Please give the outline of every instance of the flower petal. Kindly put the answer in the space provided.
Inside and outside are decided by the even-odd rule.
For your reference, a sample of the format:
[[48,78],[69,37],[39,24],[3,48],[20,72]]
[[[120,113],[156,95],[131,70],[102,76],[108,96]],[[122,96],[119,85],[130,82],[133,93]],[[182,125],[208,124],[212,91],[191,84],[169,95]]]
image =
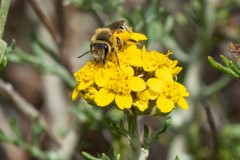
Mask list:
[[87,88],[92,84],[94,83],[94,80],[89,80],[91,81],[82,81],[78,84],[77,88],[78,86],[78,90],[83,90]]
[[143,112],[145,110],[148,108],[148,101],[144,103],[142,103],[139,101],[138,101],[134,103],[134,106],[138,107],[139,110]]
[[148,89],[144,92],[147,92],[150,100],[155,100],[159,95],[160,94],[153,91],[149,88],[150,89]]
[[172,70],[172,74],[175,75],[179,74],[182,69],[182,67],[176,67]]
[[132,91],[138,92],[142,91],[146,89],[146,85],[144,80],[138,77],[132,77],[131,81],[130,82],[129,86]]
[[146,40],[148,39],[145,35],[140,33],[132,32],[131,35],[130,39],[137,41]]
[[86,90],[84,95],[83,96],[85,100],[89,100],[94,101],[95,97],[95,96],[98,92],[96,88],[92,87],[88,87]]
[[109,77],[107,71],[104,69],[102,68],[100,69],[95,73],[94,78],[95,83],[100,87],[103,87],[107,82]]
[[177,104],[183,109],[186,110],[188,109],[188,105],[186,100],[184,98],[180,98]]
[[131,95],[116,95],[115,100],[116,103],[119,108],[123,110],[125,108],[129,109],[130,107],[131,109],[132,103],[132,99]]
[[129,76],[132,77],[134,74],[134,69],[132,67],[128,66],[121,65],[120,67],[122,71],[123,72]]
[[156,70],[155,74],[158,79],[168,81],[173,81],[172,70],[166,67],[162,67],[164,68],[158,69]]
[[76,86],[73,91],[72,96],[72,100],[76,100],[79,96],[80,95],[80,91],[78,90],[77,86]]
[[109,105],[114,99],[115,98],[115,94],[112,92],[104,88],[102,88],[102,90],[101,88],[95,96],[95,99],[94,100],[98,107],[99,106],[101,107]]
[[128,56],[127,61],[127,63],[131,66],[138,67],[142,67],[143,62],[142,59],[142,50],[136,47],[138,46],[134,45],[129,45],[129,47],[125,49],[124,57]]
[[142,53],[146,53],[146,48],[144,44],[142,48]]
[[162,90],[163,86],[163,82],[160,80],[156,78],[150,78],[147,82],[147,84],[151,90],[157,93],[160,93]]
[[158,108],[159,108],[162,113],[167,113],[171,112],[174,107],[174,102],[171,100],[163,96],[159,96],[156,103]]
[[185,86],[177,82],[174,82],[178,84],[178,89],[181,95],[185,97],[189,96],[189,94],[186,89]]

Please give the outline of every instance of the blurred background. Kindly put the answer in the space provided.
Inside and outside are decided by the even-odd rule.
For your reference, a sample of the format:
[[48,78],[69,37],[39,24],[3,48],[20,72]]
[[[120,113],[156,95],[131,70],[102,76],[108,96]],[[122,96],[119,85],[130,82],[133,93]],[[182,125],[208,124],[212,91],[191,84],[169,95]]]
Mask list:
[[[173,52],[172,59],[177,59],[183,68],[178,78],[179,82],[184,83],[190,94],[188,101],[190,110],[184,111],[178,108],[171,113],[172,123],[168,130],[160,136],[160,140],[150,150],[149,160],[174,160],[177,154],[180,160],[221,160],[240,159],[240,81],[222,73],[209,65],[207,57],[211,56],[219,62],[221,53],[231,59],[228,47],[231,42],[240,43],[240,0],[184,0],[180,1],[174,0],[169,1],[157,0],[50,0],[12,0],[9,11],[3,39],[9,44],[15,39],[16,43],[15,51],[8,56],[9,63],[0,76],[1,81],[0,88],[0,128],[7,135],[11,137],[13,128],[21,134],[20,143],[14,142],[0,142],[0,160],[32,160],[39,159],[38,152],[51,153],[66,159],[78,160],[83,159],[81,152],[85,151],[93,154],[106,153],[113,147],[115,153],[120,153],[123,160],[129,153],[129,148],[126,139],[114,133],[110,133],[100,121],[103,117],[115,123],[124,118],[122,113],[116,109],[109,107],[104,109],[87,105],[81,101],[71,102],[71,93],[75,84],[73,74],[89,60],[93,58],[91,54],[79,59],[77,57],[88,50],[91,38],[97,28],[105,26],[117,20],[125,19],[127,25],[132,27],[134,31],[145,34],[148,38],[145,44],[148,50],[157,50],[165,54],[169,50]],[[148,124],[153,132],[157,128],[165,117],[141,116],[139,120],[140,124],[139,129],[142,134],[143,124]],[[34,150],[28,148],[34,146],[38,149]],[[15,143],[17,147],[10,143]]]

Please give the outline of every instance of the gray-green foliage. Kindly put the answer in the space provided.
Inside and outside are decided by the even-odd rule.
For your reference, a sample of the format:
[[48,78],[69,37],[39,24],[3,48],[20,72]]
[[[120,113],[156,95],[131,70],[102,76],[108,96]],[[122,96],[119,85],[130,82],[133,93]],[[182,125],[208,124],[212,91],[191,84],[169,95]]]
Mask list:
[[6,67],[7,63],[7,55],[8,53],[13,51],[14,49],[14,45],[11,45],[11,47],[7,47],[7,43],[1,38],[3,38],[4,28],[5,30],[5,25],[7,18],[9,8],[10,4],[11,1],[9,0],[3,0],[1,1],[0,16],[0,73],[2,69]]
[[12,134],[13,135],[9,135],[5,134],[1,129],[0,132],[0,142],[10,143],[15,145],[16,146],[25,150],[31,154],[34,157],[41,160],[59,160],[62,158],[58,156],[58,154],[52,151],[43,151],[40,146],[40,141],[39,137],[41,134],[43,130],[43,129],[39,122],[39,118],[38,120],[37,118],[32,121],[32,128],[31,132],[32,134],[33,142],[32,144],[28,143],[24,139],[18,126],[15,119],[10,119],[9,122],[9,126],[11,130]]
[[237,78],[240,78],[240,64],[238,62],[230,60],[224,56],[222,55],[220,56],[222,60],[225,65],[225,66],[221,64],[216,61],[211,57],[209,55],[208,59],[210,64],[217,69],[223,72],[224,73],[230,74],[231,75]]
[[219,159],[222,160],[232,159],[236,159],[236,160],[240,158],[240,125],[236,124],[228,124],[230,125],[226,125],[223,129],[221,129],[219,137]]
[[6,42],[1,39],[0,42],[0,71],[4,69],[7,64],[7,55],[6,57],[7,53],[7,46]]

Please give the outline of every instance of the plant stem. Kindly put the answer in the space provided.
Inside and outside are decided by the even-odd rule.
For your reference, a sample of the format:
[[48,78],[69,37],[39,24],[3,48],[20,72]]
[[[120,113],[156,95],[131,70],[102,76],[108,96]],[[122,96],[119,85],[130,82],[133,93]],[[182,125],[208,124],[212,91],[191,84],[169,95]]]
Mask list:
[[212,133],[213,141],[213,146],[212,159],[218,160],[219,159],[218,156],[218,151],[219,147],[218,149],[219,144],[218,139],[218,134],[215,123],[213,117],[212,112],[211,112],[209,104],[207,98],[203,98],[201,101],[202,104],[205,110],[207,117],[208,122]]
[[131,160],[139,160],[141,153],[141,143],[139,137],[137,121],[137,116],[135,115],[128,115],[128,118],[127,116],[129,130],[128,130],[130,138],[130,144],[132,151],[132,155]]
[[46,27],[53,38],[58,47],[61,48],[62,41],[61,37],[56,29],[56,28],[50,19],[49,16],[46,15],[40,7],[39,3],[35,0],[28,0],[29,3],[41,21],[45,26]]
[[[34,106],[33,106],[29,103],[18,93],[11,86],[0,79],[0,93],[3,93],[3,95],[5,95],[9,96],[10,100],[11,98],[17,108],[18,109],[30,119],[39,118],[40,122],[41,125],[52,139],[58,145],[62,144],[61,143],[61,140],[59,136],[52,130],[52,128],[46,120],[41,114],[38,110],[36,110]],[[1,97],[2,95],[2,94],[0,94]]]
[[0,39],[2,39],[5,25],[6,21],[9,8],[10,4],[11,1],[9,0],[2,0],[1,4],[0,15]]

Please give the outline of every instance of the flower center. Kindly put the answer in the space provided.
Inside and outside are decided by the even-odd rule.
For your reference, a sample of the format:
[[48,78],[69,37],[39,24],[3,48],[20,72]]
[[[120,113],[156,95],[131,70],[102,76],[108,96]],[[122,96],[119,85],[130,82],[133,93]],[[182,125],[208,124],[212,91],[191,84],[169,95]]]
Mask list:
[[130,83],[129,76],[119,72],[120,73],[117,73],[113,76],[110,77],[107,85],[106,86],[107,89],[113,91],[115,94],[124,95],[130,94],[131,91],[128,84]]
[[75,77],[77,82],[88,81],[92,80],[94,76],[95,68],[94,70],[94,65],[90,62],[88,62],[84,67],[74,74]]

